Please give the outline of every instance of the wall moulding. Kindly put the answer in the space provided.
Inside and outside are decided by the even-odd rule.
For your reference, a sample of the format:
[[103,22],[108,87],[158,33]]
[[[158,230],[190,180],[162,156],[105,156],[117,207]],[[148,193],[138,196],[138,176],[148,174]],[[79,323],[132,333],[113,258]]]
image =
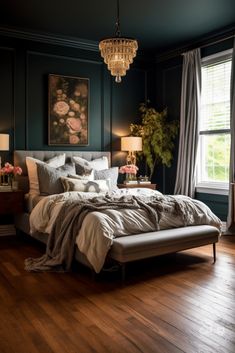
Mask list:
[[70,37],[48,33],[31,31],[19,28],[8,27],[4,27],[0,26],[0,35],[8,37],[26,40],[34,41],[42,43],[58,45],[71,47],[79,49],[87,50],[92,51],[99,51],[98,46],[98,42]]
[[[96,52],[99,56],[99,50],[98,41],[95,41],[73,37],[65,36],[57,34],[44,32],[35,31],[31,31],[27,29],[19,28],[14,27],[0,26],[0,36],[3,36],[9,38],[31,41],[40,43],[44,44],[55,45],[83,50],[87,51]],[[137,53],[136,62],[143,63],[149,65],[152,63],[154,66],[154,54],[150,51],[146,51],[139,49]],[[100,59],[102,61],[101,56]]]

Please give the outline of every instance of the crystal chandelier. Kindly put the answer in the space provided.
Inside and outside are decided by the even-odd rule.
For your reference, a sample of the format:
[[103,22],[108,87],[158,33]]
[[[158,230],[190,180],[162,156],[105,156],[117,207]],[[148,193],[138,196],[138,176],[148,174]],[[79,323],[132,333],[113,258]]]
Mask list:
[[125,38],[121,37],[120,27],[119,10],[119,0],[117,0],[117,17],[116,26],[115,37],[102,40],[99,44],[99,48],[101,52],[101,56],[104,58],[104,62],[107,64],[108,68],[111,72],[111,76],[115,76],[115,82],[121,82],[121,77],[126,75],[126,72],[129,68],[131,63],[132,63],[135,56],[138,48],[138,44],[136,40],[129,38]]

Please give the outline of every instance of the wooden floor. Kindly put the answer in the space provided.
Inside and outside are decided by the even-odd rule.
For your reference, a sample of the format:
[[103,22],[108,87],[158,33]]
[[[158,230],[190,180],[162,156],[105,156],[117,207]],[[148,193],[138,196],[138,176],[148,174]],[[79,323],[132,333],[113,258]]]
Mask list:
[[89,271],[83,268],[78,268],[77,272],[68,274],[46,273],[28,273],[24,271],[23,260],[29,256],[36,257],[43,253],[44,248],[35,242],[17,238],[0,237],[0,353],[53,353],[114,352],[126,353],[130,352],[161,353],[235,353],[235,237],[227,236],[222,238],[218,248],[217,264],[212,264],[212,246],[207,246],[175,255],[168,255],[152,260],[131,264],[127,269],[127,278],[125,286],[121,284],[118,273],[104,273],[97,279],[92,281]]

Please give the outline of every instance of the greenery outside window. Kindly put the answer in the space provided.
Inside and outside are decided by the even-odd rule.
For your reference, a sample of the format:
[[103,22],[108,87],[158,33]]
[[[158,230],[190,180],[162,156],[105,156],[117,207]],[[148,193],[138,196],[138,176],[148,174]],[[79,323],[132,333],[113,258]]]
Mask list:
[[197,168],[197,191],[202,191],[212,193],[218,191],[228,190],[229,178],[230,142],[230,89],[232,52],[230,50],[213,56],[207,57],[202,60],[202,79],[201,108],[199,126],[199,144]]

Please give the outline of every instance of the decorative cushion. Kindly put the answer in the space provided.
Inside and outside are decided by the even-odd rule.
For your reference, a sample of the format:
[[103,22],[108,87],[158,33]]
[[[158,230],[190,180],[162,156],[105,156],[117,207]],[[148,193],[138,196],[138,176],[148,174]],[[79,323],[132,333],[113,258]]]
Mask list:
[[68,175],[69,178],[81,180],[87,180],[89,181],[94,180],[94,170],[91,170],[91,173],[87,175],[83,175],[71,174]]
[[75,165],[73,164],[66,164],[58,168],[54,168],[49,166],[45,164],[37,163],[37,168],[39,184],[40,194],[43,195],[49,195],[62,193],[64,191],[61,182],[60,177],[62,176],[66,176],[71,173],[71,174],[75,174]]
[[84,159],[80,157],[72,157],[72,160],[75,164],[76,170],[76,174],[82,176],[91,174],[91,173],[93,169],[89,164],[89,162]]
[[76,173],[80,175],[82,175],[85,173],[89,173],[90,170],[93,169],[97,170],[108,169],[109,165],[108,164],[108,158],[104,156],[100,158],[92,160],[93,161],[88,161],[80,157],[75,156],[72,158],[76,165]]
[[70,191],[90,192],[97,192],[95,193],[104,192],[108,192],[109,190],[109,182],[106,180],[96,180],[92,181],[75,179],[63,177],[60,178],[65,192]]
[[105,156],[103,156],[103,157],[89,161],[90,166],[94,169],[97,170],[101,170],[108,169],[109,167],[108,158]]
[[100,170],[95,170],[94,174],[95,180],[110,180],[110,187],[113,191],[114,190],[118,189],[117,185],[118,173],[119,175],[118,167],[112,167],[112,168]]
[[61,154],[59,155],[54,157],[45,162],[42,161],[31,157],[26,157],[26,162],[28,173],[30,188],[29,194],[35,194],[39,195],[40,193],[38,177],[37,168],[37,163],[44,164],[46,164],[52,167],[56,168],[64,165],[65,163],[65,154]]

